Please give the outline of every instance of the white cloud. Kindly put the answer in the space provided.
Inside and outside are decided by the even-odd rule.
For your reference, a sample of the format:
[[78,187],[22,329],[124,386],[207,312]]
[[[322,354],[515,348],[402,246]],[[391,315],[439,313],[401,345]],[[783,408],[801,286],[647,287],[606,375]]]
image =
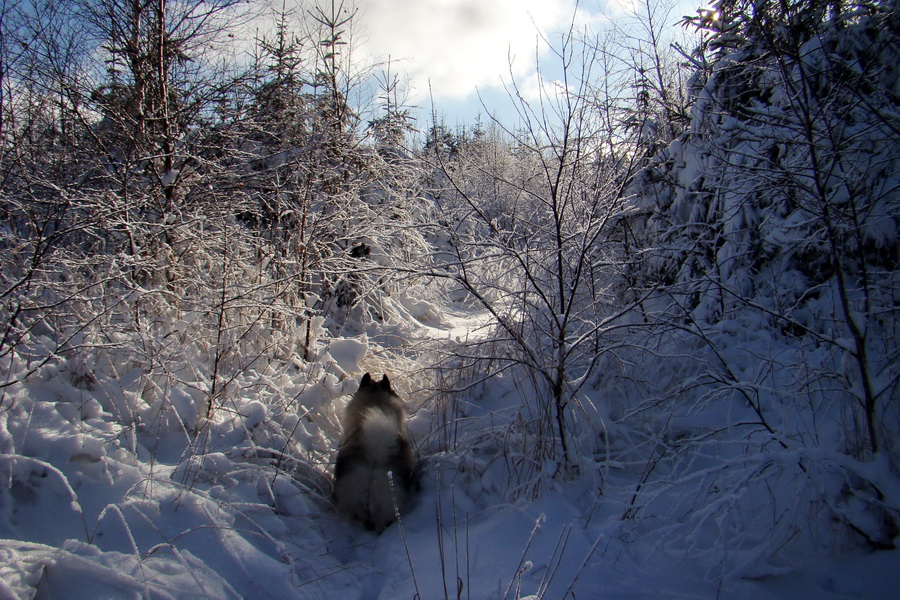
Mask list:
[[525,101],[536,104],[541,103],[548,103],[552,105],[559,101],[563,94],[567,89],[566,85],[563,81],[555,79],[547,79],[540,73],[534,72],[526,76],[519,81],[517,86],[519,94]]
[[606,0],[604,10],[611,16],[616,16],[636,14],[640,0]]
[[[365,63],[392,61],[391,72],[407,75],[408,95],[405,100],[413,106],[429,107],[431,94],[439,111],[450,106],[452,112],[481,113],[476,91],[491,105],[504,100],[503,83],[514,77],[523,96],[530,101],[536,100],[541,89],[547,94],[558,90],[559,60],[548,53],[543,37],[557,45],[574,18],[577,27],[586,26],[597,32],[632,14],[638,0],[545,0],[344,0],[344,8],[358,7],[354,25],[354,59]],[[329,6],[328,0],[288,0],[304,13],[318,1],[323,8]],[[692,4],[691,0],[673,0],[677,4]],[[539,59],[542,76],[537,74]]]
[[414,94],[421,98],[428,95],[429,85],[436,100],[455,100],[472,95],[478,87],[500,86],[501,76],[508,79],[512,57],[512,72],[517,77],[530,75],[534,70],[539,34],[552,36],[569,23],[574,7],[573,0],[369,0],[360,4],[360,24],[365,32],[365,41],[360,49],[373,57],[387,58],[400,62],[402,69],[409,75]]

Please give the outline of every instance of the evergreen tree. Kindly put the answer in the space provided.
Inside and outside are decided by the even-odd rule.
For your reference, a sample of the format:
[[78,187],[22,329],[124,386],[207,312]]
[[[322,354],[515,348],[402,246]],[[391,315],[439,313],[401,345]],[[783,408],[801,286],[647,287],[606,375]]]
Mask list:
[[[761,444],[806,449],[819,447],[818,427],[798,431],[789,424],[799,397],[831,397],[820,388],[820,380],[830,380],[839,403],[820,416],[840,425],[840,452],[855,460],[900,464],[893,428],[900,410],[897,404],[896,320],[888,317],[895,295],[899,191],[888,182],[900,156],[895,139],[899,127],[892,108],[900,45],[896,2],[832,3],[808,2],[722,2],[693,21],[704,27],[706,56],[688,131],[656,156],[634,182],[634,205],[641,217],[631,221],[645,250],[639,277],[645,285],[662,285],[670,298],[668,324],[688,327],[712,345],[712,332],[736,323],[761,323],[786,345],[803,349],[794,361],[770,356],[775,377],[790,371],[793,387],[765,406],[743,392],[765,432],[773,437]],[[865,478],[851,485],[844,498],[827,498],[839,520],[877,546],[890,544],[898,523],[898,514],[881,506],[880,482]],[[805,477],[844,469],[839,461],[800,465]],[[866,504],[871,523],[840,508],[843,501]],[[713,376],[740,385],[739,369],[727,365]]]

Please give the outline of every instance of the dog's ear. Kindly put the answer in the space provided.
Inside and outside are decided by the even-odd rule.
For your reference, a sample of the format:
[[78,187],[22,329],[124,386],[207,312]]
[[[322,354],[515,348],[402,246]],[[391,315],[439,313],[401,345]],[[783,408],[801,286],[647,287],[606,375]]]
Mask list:
[[370,373],[367,372],[362,378],[359,385],[360,389],[373,385],[372,380]]
[[387,392],[392,392],[391,384],[387,375],[385,374],[382,378],[379,385],[381,389]]

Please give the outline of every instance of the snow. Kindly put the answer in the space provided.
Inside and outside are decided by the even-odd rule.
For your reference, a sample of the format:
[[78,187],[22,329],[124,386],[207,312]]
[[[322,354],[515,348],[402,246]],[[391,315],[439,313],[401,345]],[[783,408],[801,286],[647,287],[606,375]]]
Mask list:
[[115,552],[102,552],[92,545],[70,540],[58,548],[31,543],[2,540],[0,544],[0,598],[7,599],[53,598],[61,600],[91,598],[148,598],[159,599],[185,597],[209,599],[236,599],[241,597],[226,581],[188,551],[179,551],[171,547],[162,547],[151,556],[143,557]]
[[486,309],[475,309],[467,310],[455,307],[445,310],[436,324],[423,324],[422,333],[428,337],[438,340],[446,339],[455,342],[472,342],[487,339],[491,331],[492,317]]
[[[154,455],[145,445],[153,439],[187,448],[198,446],[192,430],[199,421],[188,394],[174,393],[153,403],[154,418],[167,423],[143,434],[115,428],[116,417],[105,411],[70,412],[67,407],[89,403],[101,387],[85,390],[67,384],[53,370],[53,379],[18,388],[3,416],[0,441],[19,452],[0,455],[0,469],[4,482],[0,512],[0,598],[244,598],[402,598],[462,597],[476,599],[594,597],[618,599],[659,597],[760,599],[817,598],[891,598],[900,582],[896,551],[811,560],[800,556],[794,564],[768,569],[763,563],[723,580],[711,575],[709,564],[662,540],[652,527],[620,519],[629,487],[608,486],[605,494],[578,479],[547,477],[540,496],[512,503],[506,469],[491,468],[479,452],[424,456],[422,488],[401,520],[379,537],[336,515],[325,497],[328,486],[321,473],[302,470],[273,471],[263,458],[278,415],[258,398],[245,398],[231,417],[211,424],[205,453],[187,457],[174,452]],[[439,324],[418,327],[424,339],[457,341],[486,335],[486,313],[455,304],[439,310]],[[362,338],[329,340],[328,351],[342,369],[359,367],[370,349]],[[303,387],[308,406],[320,405],[348,391],[333,375],[324,374],[320,385]],[[516,396],[501,378],[481,393],[494,398],[490,413],[500,417]],[[294,418],[279,423],[310,448],[318,443],[311,422]],[[620,465],[614,479],[627,476]]]
[[365,357],[367,350],[367,345],[364,339],[334,339],[329,342],[328,349],[329,354],[345,373],[354,373],[360,371],[360,364]]
[[[716,79],[748,56],[744,51],[721,59],[691,112],[698,132],[671,143],[630,189],[649,246],[645,277],[673,281],[645,299],[641,314],[607,319],[602,310],[620,311],[621,298],[574,307],[570,316],[595,320],[597,336],[579,347],[549,344],[532,354],[521,338],[542,345],[561,315],[532,301],[541,280],[516,289],[507,265],[472,259],[467,276],[488,288],[480,301],[454,278],[465,248],[444,249],[450,265],[389,269],[426,224],[404,224],[373,240],[371,263],[343,278],[344,305],[331,293],[296,292],[291,278],[266,281],[266,235],[242,250],[237,230],[224,246],[224,222],[203,231],[208,248],[184,248],[181,266],[214,292],[178,295],[191,277],[162,282],[160,291],[124,276],[124,292],[112,283],[81,285],[74,271],[58,274],[42,262],[47,288],[15,305],[17,287],[4,290],[0,311],[9,320],[0,357],[0,600],[90,598],[340,599],[455,598],[470,600],[606,599],[885,600],[898,597],[900,486],[897,459],[896,265],[896,149],[889,143],[867,144],[869,131],[849,131],[854,144],[841,149],[852,169],[836,164],[827,199],[836,209],[864,201],[857,229],[838,232],[838,237],[861,240],[875,262],[843,260],[872,281],[840,289],[810,199],[790,199],[763,161],[778,160],[795,177],[810,177],[791,126],[780,132],[749,126],[744,114],[716,112]],[[420,458],[420,487],[398,521],[378,536],[336,512],[331,502],[333,462],[342,432],[342,412],[364,372],[387,373],[409,405],[408,429]],[[792,98],[770,72],[750,112],[790,123]],[[569,358],[591,364],[562,383],[576,390],[555,406],[535,358],[558,365]],[[882,449],[867,454],[864,383],[875,389]],[[868,200],[840,183],[855,176],[875,180]],[[589,295],[635,292],[597,277]],[[804,58],[811,69],[823,56],[824,40],[814,40]],[[507,207],[494,199],[491,229],[500,228]],[[556,426],[561,422],[569,435],[570,455],[563,458]],[[182,185],[178,170],[160,175],[163,185]],[[372,209],[366,236],[385,224]],[[442,239],[446,247],[477,219]],[[59,308],[45,317],[33,305]],[[591,269],[615,260],[613,250]],[[16,233],[4,225],[4,245]]]

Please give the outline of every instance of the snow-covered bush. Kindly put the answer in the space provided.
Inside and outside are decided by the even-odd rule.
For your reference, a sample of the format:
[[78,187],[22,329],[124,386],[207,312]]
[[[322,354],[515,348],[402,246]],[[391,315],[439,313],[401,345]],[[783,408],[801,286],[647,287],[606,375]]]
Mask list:
[[[696,533],[689,538],[695,552],[720,552],[722,570],[757,568],[795,546],[840,548],[855,536],[878,547],[893,545],[900,518],[894,490],[897,484],[898,387],[895,259],[898,251],[897,120],[892,104],[899,60],[894,2],[847,6],[839,13],[805,12],[779,17],[767,3],[755,5],[754,19],[786,19],[783,23],[762,27],[745,12],[723,12],[733,25],[703,22],[713,30],[710,44],[719,52],[697,76],[691,128],[655,158],[634,181],[633,252],[641,252],[640,285],[661,289],[654,323],[668,340],[654,352],[692,358],[678,385],[660,386],[641,406],[666,407],[662,450],[651,456],[657,476],[649,475],[636,494],[636,513],[670,508]],[[768,521],[742,522],[761,501],[773,507]],[[702,490],[698,504],[680,506],[686,489]],[[832,519],[846,527],[835,531]]]

